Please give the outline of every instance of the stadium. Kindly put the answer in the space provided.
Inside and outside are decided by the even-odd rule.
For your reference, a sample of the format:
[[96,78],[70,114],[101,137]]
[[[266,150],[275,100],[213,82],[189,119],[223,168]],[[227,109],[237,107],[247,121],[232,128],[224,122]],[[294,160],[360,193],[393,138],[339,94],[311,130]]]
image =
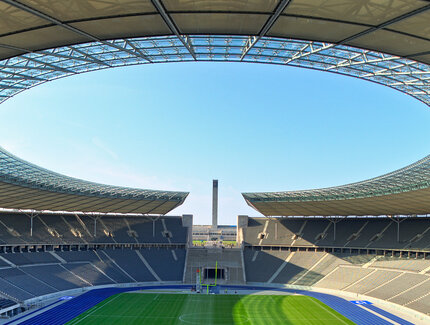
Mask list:
[[[25,161],[0,147],[0,324],[381,324],[430,324],[430,156],[396,171],[365,181],[334,187],[311,190],[279,192],[243,192],[244,201],[265,217],[237,216],[237,227],[217,226],[218,182],[213,182],[213,224],[193,229],[193,214],[175,215],[170,212],[185,202],[189,193],[103,185],[59,174]],[[124,66],[172,62],[243,62],[297,67],[352,77],[389,87],[430,106],[430,3],[422,0],[116,0],[54,1],[50,0],[0,0],[0,103],[24,91],[50,81],[87,72]],[[218,237],[234,238],[235,245],[222,245]],[[199,235],[209,244],[195,245],[192,238]]]

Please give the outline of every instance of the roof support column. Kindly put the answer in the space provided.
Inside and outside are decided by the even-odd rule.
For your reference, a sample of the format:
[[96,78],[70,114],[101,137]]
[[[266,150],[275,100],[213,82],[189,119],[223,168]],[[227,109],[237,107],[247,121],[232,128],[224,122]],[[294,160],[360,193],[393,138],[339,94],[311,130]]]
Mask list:
[[397,241],[399,244],[400,240],[400,222],[397,222]]
[[397,224],[397,243],[400,243],[400,223],[407,219],[407,217],[401,218],[400,217],[400,216],[387,215],[387,217],[391,219],[391,220]]
[[34,236],[33,235],[33,219],[39,215],[37,212],[33,211],[30,214],[24,213],[26,215],[30,218],[30,237]]
[[336,228],[337,222],[333,222],[334,232],[333,241],[336,241]]
[[97,220],[101,217],[93,217],[89,215],[88,215],[92,220],[93,218],[94,224],[94,229],[93,227],[94,234],[93,234],[96,239],[97,235]]
[[152,219],[153,227],[153,237],[157,236],[156,235],[155,228],[155,222],[161,217],[157,216],[159,217],[151,218]]
[[99,218],[94,218],[94,237],[96,237],[97,225],[97,219]]
[[326,220],[329,220],[333,225],[333,231],[334,229],[333,237],[333,241],[336,241],[336,227],[337,223],[341,221],[347,217],[339,217],[333,216],[335,217],[331,217]]

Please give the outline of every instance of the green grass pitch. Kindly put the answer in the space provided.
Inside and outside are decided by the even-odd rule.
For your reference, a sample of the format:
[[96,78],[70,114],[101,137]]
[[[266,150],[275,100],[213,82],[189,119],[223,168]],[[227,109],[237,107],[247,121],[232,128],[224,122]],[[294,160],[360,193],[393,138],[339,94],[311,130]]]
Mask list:
[[220,325],[237,324],[249,325],[260,324],[264,325],[289,324],[355,324],[318,300],[307,296],[291,295],[223,295],[175,294],[121,293],[109,298],[67,323],[68,325],[83,324],[136,324],[167,325],[171,324],[190,325]]

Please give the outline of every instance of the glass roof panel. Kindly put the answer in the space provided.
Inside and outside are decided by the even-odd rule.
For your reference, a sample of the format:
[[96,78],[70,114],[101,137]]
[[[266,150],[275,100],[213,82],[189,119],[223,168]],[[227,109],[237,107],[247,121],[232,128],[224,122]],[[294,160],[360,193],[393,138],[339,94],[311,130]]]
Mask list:
[[[403,92],[429,104],[429,67],[422,63],[372,51],[326,43],[287,39],[261,38],[243,58],[243,52],[251,37],[246,36],[193,36],[188,38],[198,60],[231,61],[240,61],[262,63],[269,63],[304,67],[353,76],[385,85]],[[119,39],[112,41],[87,43],[26,54],[6,60],[0,61],[0,102],[32,86],[67,75],[86,72],[109,67],[160,62],[176,62],[194,60],[189,51],[176,36]]]
[[24,188],[40,188],[44,190],[57,193],[70,194],[85,195],[117,199],[119,198],[124,199],[169,200],[180,201],[184,200],[188,193],[184,192],[177,192],[161,191],[142,189],[128,188],[116,186],[99,184],[78,179],[62,175],[45,169],[22,160],[14,156],[0,147],[0,164],[2,167],[0,170],[0,182],[22,186]]
[[322,200],[331,200],[340,198],[345,199],[349,199],[369,197],[376,195],[384,195],[407,192],[413,190],[421,188],[426,188],[430,187],[430,155],[423,159],[406,167],[385,175],[364,181],[341,186],[311,190],[280,192],[248,193],[242,194],[251,201],[279,201],[292,202]]

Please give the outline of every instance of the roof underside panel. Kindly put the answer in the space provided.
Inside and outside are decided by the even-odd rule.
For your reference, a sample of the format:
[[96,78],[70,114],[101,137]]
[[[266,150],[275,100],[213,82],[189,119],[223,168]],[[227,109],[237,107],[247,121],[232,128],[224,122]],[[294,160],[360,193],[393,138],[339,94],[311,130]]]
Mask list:
[[417,162],[397,171],[372,179],[342,186],[320,189],[284,192],[242,193],[247,203],[265,215],[296,216],[312,216],[321,215],[325,216],[336,215],[369,215],[426,214],[430,213],[430,155]]
[[430,208],[430,189],[426,189],[389,195],[355,199],[316,201],[296,202],[280,201],[254,201],[251,199],[246,199],[247,203],[265,216],[370,216],[393,215],[425,215],[429,214]]
[[14,156],[0,148],[0,208],[64,211],[132,213],[155,214],[165,214],[183,203],[188,193],[184,192],[159,191],[130,188],[93,183],[55,173],[24,161]]
[[430,51],[429,12],[430,4],[423,0],[370,0],[366,1],[348,0],[262,0],[240,1],[212,0],[208,1],[152,0],[114,0],[110,1],[94,0],[79,1],[21,0],[1,0],[0,5],[0,42],[5,50],[0,52],[0,60],[8,58],[17,54],[13,49],[20,49],[21,53],[92,41],[131,37],[139,37],[193,34],[212,34],[270,36],[328,42],[336,44],[351,45],[400,56],[407,55],[426,64],[430,62],[423,53]]

